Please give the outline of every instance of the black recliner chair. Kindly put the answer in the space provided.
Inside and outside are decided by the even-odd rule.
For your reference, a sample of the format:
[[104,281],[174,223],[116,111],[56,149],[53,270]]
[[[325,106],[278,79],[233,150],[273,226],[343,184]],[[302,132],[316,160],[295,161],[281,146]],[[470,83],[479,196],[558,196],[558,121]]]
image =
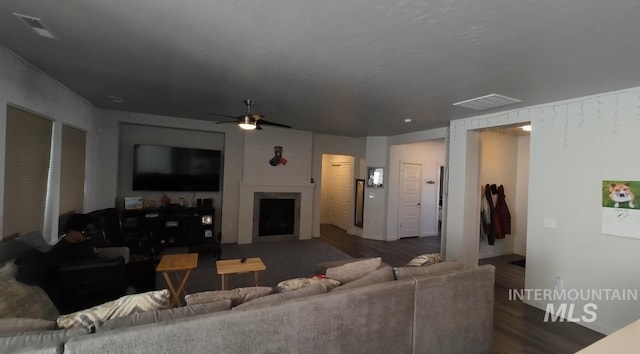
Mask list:
[[58,289],[48,289],[48,293],[61,313],[68,313],[92,307],[118,298],[126,294],[128,284],[125,260],[122,256],[117,258],[102,258],[68,261],[60,265],[58,269],[59,281],[56,285]]

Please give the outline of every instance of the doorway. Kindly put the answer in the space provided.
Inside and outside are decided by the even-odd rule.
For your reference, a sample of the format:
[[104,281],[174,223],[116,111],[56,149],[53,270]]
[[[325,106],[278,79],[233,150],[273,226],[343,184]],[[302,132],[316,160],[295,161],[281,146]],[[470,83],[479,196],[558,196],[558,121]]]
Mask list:
[[401,169],[399,195],[398,218],[398,228],[397,232],[398,238],[419,236],[420,232],[420,222],[422,198],[421,186],[422,176],[422,165],[410,163],[401,163]]
[[[480,233],[478,250],[480,259],[511,254],[526,256],[527,210],[528,194],[529,157],[530,133],[521,128],[523,124],[515,126],[506,126],[484,129],[479,131],[480,154],[479,159],[479,178],[480,186],[489,185],[489,193],[485,194],[478,190],[486,209],[487,202],[491,197],[491,203],[495,205],[498,195],[498,190],[501,185],[504,192],[506,204],[511,217],[496,222],[502,226],[497,231],[490,227],[480,227]],[[496,240],[489,240],[494,237],[490,233],[495,233]],[[498,238],[502,233],[506,234],[503,238]]]
[[333,155],[323,154],[321,194],[321,223],[334,225],[350,233],[353,227],[354,213],[354,157],[346,155]]
[[388,210],[397,212],[389,212],[387,222],[387,240],[395,240],[400,238],[416,236],[420,237],[431,236],[437,236],[439,232],[438,222],[439,218],[439,190],[440,166],[444,166],[446,146],[444,138],[422,142],[394,145],[390,147]]

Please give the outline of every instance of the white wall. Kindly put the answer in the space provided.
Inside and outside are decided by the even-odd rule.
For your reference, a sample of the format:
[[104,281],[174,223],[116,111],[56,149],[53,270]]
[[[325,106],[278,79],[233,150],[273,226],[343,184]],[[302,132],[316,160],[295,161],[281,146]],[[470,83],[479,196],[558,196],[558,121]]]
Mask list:
[[[477,238],[479,225],[476,217],[478,176],[474,147],[478,146],[476,129],[531,121],[533,130],[531,135],[527,243],[526,287],[533,289],[553,289],[555,277],[560,277],[565,289],[635,289],[640,292],[640,263],[637,256],[640,252],[640,240],[602,234],[600,224],[602,189],[602,180],[639,180],[640,164],[634,163],[633,154],[637,133],[640,129],[640,88],[625,90],[519,109],[507,112],[453,121],[451,127],[449,203],[448,210],[447,259],[461,259],[467,267],[477,264],[477,251],[469,241]],[[598,307],[596,322],[579,324],[603,333],[609,333],[640,317],[640,309],[635,301],[595,301]],[[533,305],[545,310],[546,301],[529,301]],[[574,303],[581,310],[585,301],[579,300]],[[556,227],[545,227],[545,218],[547,223],[555,221]]]
[[[96,166],[99,162],[96,141],[95,121],[97,113],[93,106],[76,94],[15,56],[4,48],[0,47],[0,155],[1,159],[0,168],[0,229],[3,223],[3,213],[4,207],[4,191],[6,131],[6,121],[7,105],[11,105],[54,120],[51,174],[49,193],[49,202],[47,206],[43,233],[51,242],[57,239],[59,207],[61,139],[61,129],[63,123],[86,132],[87,151],[86,156],[84,211],[92,210],[96,205],[96,196],[93,192],[97,184]],[[4,234],[0,231],[0,238]]]
[[363,223],[363,237],[369,239],[382,240],[386,240],[387,195],[387,191],[389,186],[388,177],[389,172],[388,165],[388,137],[366,137],[366,155],[368,167],[384,167],[383,184],[383,188],[370,188],[365,186],[364,218]]
[[[312,142],[313,136],[312,132],[273,128],[267,128],[260,131],[250,131],[246,133],[243,163],[243,181],[254,183],[283,184],[309,184],[311,177],[311,168]],[[283,151],[282,155],[287,161],[286,165],[271,166],[269,162],[275,155],[273,146],[283,146]]]
[[514,253],[524,256],[526,256],[527,222],[528,206],[529,177],[530,171],[529,165],[530,145],[530,136],[519,136],[517,149],[518,153],[515,198],[515,207],[512,216],[512,229],[515,230],[513,244]]
[[[510,208],[510,213],[515,217],[515,198],[517,185],[518,137],[514,135],[510,135],[489,131],[483,131],[480,135],[480,183],[478,189],[478,193],[480,193],[480,187],[489,184],[503,185],[505,192],[507,206]],[[502,239],[496,239],[494,245],[489,245],[487,241],[487,237],[483,235],[479,241],[479,258],[486,258],[513,253],[514,246],[515,228],[513,228],[512,233],[507,235]]]
[[[439,167],[444,166],[445,148],[444,138],[440,140],[397,145],[391,145],[388,180],[389,190],[387,233],[387,240],[397,240],[397,233],[399,197],[400,172],[402,163],[412,163],[422,165],[422,170],[420,236],[438,236],[438,197]],[[427,181],[432,181],[436,184],[428,184]]]

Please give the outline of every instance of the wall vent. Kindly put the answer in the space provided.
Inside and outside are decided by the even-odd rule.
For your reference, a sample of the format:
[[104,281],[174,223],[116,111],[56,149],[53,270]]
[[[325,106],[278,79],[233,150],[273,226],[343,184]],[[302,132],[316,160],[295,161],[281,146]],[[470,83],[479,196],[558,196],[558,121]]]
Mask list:
[[59,38],[52,33],[42,22],[41,19],[34,17],[16,13],[12,13],[17,17],[33,30],[39,35],[46,38],[58,40]]
[[452,105],[456,106],[468,108],[476,110],[484,110],[493,108],[522,102],[522,101],[517,99],[497,94],[490,94],[488,95],[471,99],[455,103]]

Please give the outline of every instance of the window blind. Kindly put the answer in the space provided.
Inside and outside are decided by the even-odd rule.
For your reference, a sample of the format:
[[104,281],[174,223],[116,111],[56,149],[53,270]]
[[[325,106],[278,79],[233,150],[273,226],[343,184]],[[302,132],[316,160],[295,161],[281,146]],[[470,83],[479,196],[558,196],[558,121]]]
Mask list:
[[[85,168],[86,132],[63,124],[62,129],[61,160],[60,177],[60,202],[59,211],[60,216],[73,212],[79,213],[83,212],[84,192]],[[65,225],[59,225],[61,229]]]
[[36,115],[14,107],[8,106],[7,111],[6,136],[5,173],[3,222],[3,236],[18,233],[22,234],[31,231],[43,231],[44,216],[47,192],[47,185],[50,163],[52,133],[53,125],[51,120]]

